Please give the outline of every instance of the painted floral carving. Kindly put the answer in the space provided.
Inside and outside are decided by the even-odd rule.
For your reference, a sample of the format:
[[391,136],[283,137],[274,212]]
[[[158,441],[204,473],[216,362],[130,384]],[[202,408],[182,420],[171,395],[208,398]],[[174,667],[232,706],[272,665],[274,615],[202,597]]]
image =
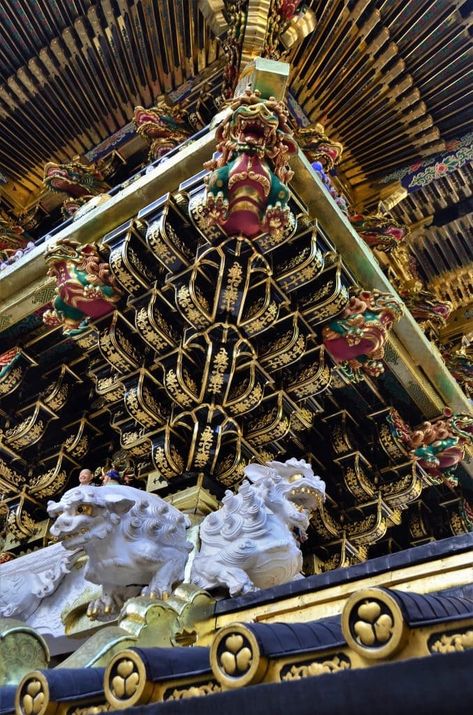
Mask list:
[[234,112],[217,129],[217,148],[221,153],[220,157],[207,163],[206,167],[212,170],[208,182],[208,188],[203,208],[203,213],[208,226],[218,225],[229,235],[242,235],[252,238],[264,232],[278,239],[295,228],[295,219],[288,206],[289,190],[286,183],[293,176],[288,164],[289,156],[297,150],[288,121],[288,111],[283,103],[273,98],[263,101],[259,92],[248,89],[243,95],[230,101],[229,105]]
[[383,361],[386,340],[393,325],[402,316],[402,308],[400,302],[391,294],[378,291],[367,291],[360,288],[354,288],[350,290],[351,297],[341,316],[333,320],[323,328],[323,339],[325,347],[336,362],[341,364],[349,374],[356,376],[363,372],[377,378],[384,370]]

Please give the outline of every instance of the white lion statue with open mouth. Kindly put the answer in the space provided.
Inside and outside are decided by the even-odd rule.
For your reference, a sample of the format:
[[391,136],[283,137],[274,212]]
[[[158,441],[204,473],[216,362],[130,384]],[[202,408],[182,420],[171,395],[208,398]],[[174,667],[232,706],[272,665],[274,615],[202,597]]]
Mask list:
[[194,561],[190,581],[205,589],[226,587],[233,596],[285,583],[301,577],[302,557],[299,543],[305,540],[311,514],[325,499],[325,484],[313,471],[311,466],[303,460],[289,459],[284,463],[273,461],[264,465],[250,464],[245,469],[246,480],[242,483],[237,494],[227,491],[220,510],[207,516],[200,526],[201,548]]

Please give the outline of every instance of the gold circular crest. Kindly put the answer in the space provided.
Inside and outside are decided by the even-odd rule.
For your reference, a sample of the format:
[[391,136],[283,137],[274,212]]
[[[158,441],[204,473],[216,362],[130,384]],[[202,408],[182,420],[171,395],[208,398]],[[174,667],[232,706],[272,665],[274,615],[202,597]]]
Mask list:
[[15,697],[15,711],[20,715],[52,715],[56,709],[56,704],[50,703],[50,694],[48,681],[41,671],[32,671],[24,676],[18,685]]
[[354,651],[367,658],[374,659],[388,658],[395,654],[404,644],[408,633],[408,628],[404,616],[398,603],[392,595],[381,589],[375,588],[367,588],[352,594],[346,602],[342,615],[342,630],[347,643]]
[[104,674],[104,690],[107,701],[113,708],[121,709],[150,701],[154,686],[147,678],[146,668],[139,654],[131,649],[126,649],[117,654],[109,663]]
[[210,651],[210,661],[213,674],[222,685],[228,688],[236,688],[260,682],[267,668],[267,660],[262,656],[259,644],[255,636],[246,625],[235,623],[221,629],[214,639]]

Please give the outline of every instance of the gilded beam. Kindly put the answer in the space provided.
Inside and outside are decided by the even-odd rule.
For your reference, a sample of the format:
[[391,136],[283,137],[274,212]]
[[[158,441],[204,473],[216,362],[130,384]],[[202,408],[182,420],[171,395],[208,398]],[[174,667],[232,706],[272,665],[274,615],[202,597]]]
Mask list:
[[107,233],[135,215],[144,206],[169,191],[176,190],[180,183],[202,170],[202,165],[212,154],[215,143],[215,129],[185,147],[174,157],[164,162],[128,185],[109,200],[66,227],[27,254],[21,262],[13,265],[2,272],[0,279],[0,331],[24,318],[50,299],[53,293],[42,303],[41,292],[52,284],[46,276],[47,267],[43,257],[47,246],[62,238],[73,239],[83,243],[97,242]]
[[[386,278],[368,246],[360,238],[346,217],[342,214],[303,154],[301,150],[292,160],[291,166],[295,173],[291,183],[292,187],[306,205],[311,216],[318,219],[322,227],[328,234],[336,249],[343,257],[344,263],[356,280],[365,288],[370,290],[375,289],[390,293],[399,298],[390,281]],[[419,386],[423,393],[430,382],[435,391],[430,393],[430,409],[424,398],[420,406],[426,417],[433,417],[446,404],[456,411],[466,413],[471,411],[470,403],[447,369],[438,350],[425,336],[407,308],[402,318],[393,328],[393,333],[408,355],[410,377],[406,381],[399,375],[401,380],[415,402],[418,398],[417,394]],[[390,367],[396,368],[395,362],[390,362],[389,355],[387,361]]]
[[198,625],[199,637],[199,645],[210,645],[217,630],[232,623],[239,622],[292,623],[309,622],[341,613],[347,598],[361,589],[376,587],[385,587],[422,594],[427,594],[471,583],[471,551],[448,556],[379,574],[371,574],[356,580],[322,589],[275,600],[261,605],[253,604],[233,612],[217,614],[213,622],[203,621]]

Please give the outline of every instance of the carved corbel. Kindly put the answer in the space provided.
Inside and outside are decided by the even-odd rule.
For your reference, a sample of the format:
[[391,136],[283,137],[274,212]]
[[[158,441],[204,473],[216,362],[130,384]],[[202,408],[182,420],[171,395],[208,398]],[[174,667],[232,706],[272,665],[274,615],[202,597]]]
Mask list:
[[282,289],[288,293],[308,285],[320,274],[324,266],[324,256],[317,246],[317,226],[308,229],[291,241],[290,249],[283,248],[275,254],[275,278]]
[[375,543],[385,535],[387,530],[391,526],[398,526],[401,522],[401,510],[397,508],[391,508],[381,497],[380,493],[378,499],[374,502],[366,504],[361,507],[366,516],[347,525],[347,536],[350,541],[357,545],[367,545]]
[[282,440],[289,432],[291,423],[291,410],[287,408],[284,398],[284,392],[279,392],[264,399],[256,412],[252,412],[247,422],[245,433],[246,440],[257,447]]
[[15,347],[0,355],[0,396],[5,396],[11,394],[19,387],[23,380],[28,369],[37,364],[34,360],[27,355],[20,347]]
[[340,256],[330,253],[324,255],[325,265],[324,270],[310,283],[304,286],[301,291],[296,291],[296,299],[300,310],[312,327],[316,326],[337,315],[343,311],[349,300],[349,291],[342,279],[342,262]]
[[[168,302],[160,291],[153,289],[151,292],[130,301],[130,305],[135,309],[135,327],[143,339],[158,355],[166,354],[175,348],[179,342],[179,334],[174,324],[176,318],[175,307]],[[174,312],[173,319],[169,316]]]
[[163,424],[169,413],[169,409],[165,403],[165,396],[159,383],[148,370],[141,368],[138,372],[130,374],[123,378],[123,382],[125,390],[124,399],[125,408],[132,418],[141,425],[148,428],[155,428]]
[[101,354],[106,361],[115,369],[121,373],[127,373],[140,367],[144,358],[145,346],[136,332],[133,326],[116,310],[112,317],[100,331],[98,346]]
[[20,542],[20,543],[30,538],[36,534],[38,530],[38,524],[30,514],[27,505],[31,506],[31,502],[22,494],[17,502],[16,499],[9,507],[9,513],[7,519],[7,533],[11,539]]
[[7,425],[4,431],[0,436],[0,442],[5,444],[9,449],[21,451],[29,448],[43,438],[50,420],[57,418],[56,414],[45,404],[38,399],[33,405],[23,408],[16,413],[18,418],[15,424]]
[[139,222],[130,221],[105,236],[103,243],[110,248],[109,264],[111,272],[117,282],[126,293],[133,295],[137,295],[147,290],[159,276],[157,272],[158,265],[150,254],[142,238],[141,233],[145,229]]
[[375,482],[371,476],[373,469],[371,465],[361,452],[357,451],[334,459],[333,461],[340,466],[343,472],[343,477],[346,489],[354,497],[356,501],[362,503],[367,499],[373,498],[377,489]]
[[303,357],[292,366],[288,370],[284,377],[285,389],[292,398],[297,401],[312,397],[321,393],[329,387],[331,380],[332,372],[327,362],[324,346],[319,346],[307,351]]
[[146,241],[150,250],[162,266],[164,270],[174,274],[191,266],[195,257],[197,247],[197,243],[188,221],[180,210],[175,200],[167,193],[166,195],[139,212],[138,219],[144,222],[147,227],[146,232]]

